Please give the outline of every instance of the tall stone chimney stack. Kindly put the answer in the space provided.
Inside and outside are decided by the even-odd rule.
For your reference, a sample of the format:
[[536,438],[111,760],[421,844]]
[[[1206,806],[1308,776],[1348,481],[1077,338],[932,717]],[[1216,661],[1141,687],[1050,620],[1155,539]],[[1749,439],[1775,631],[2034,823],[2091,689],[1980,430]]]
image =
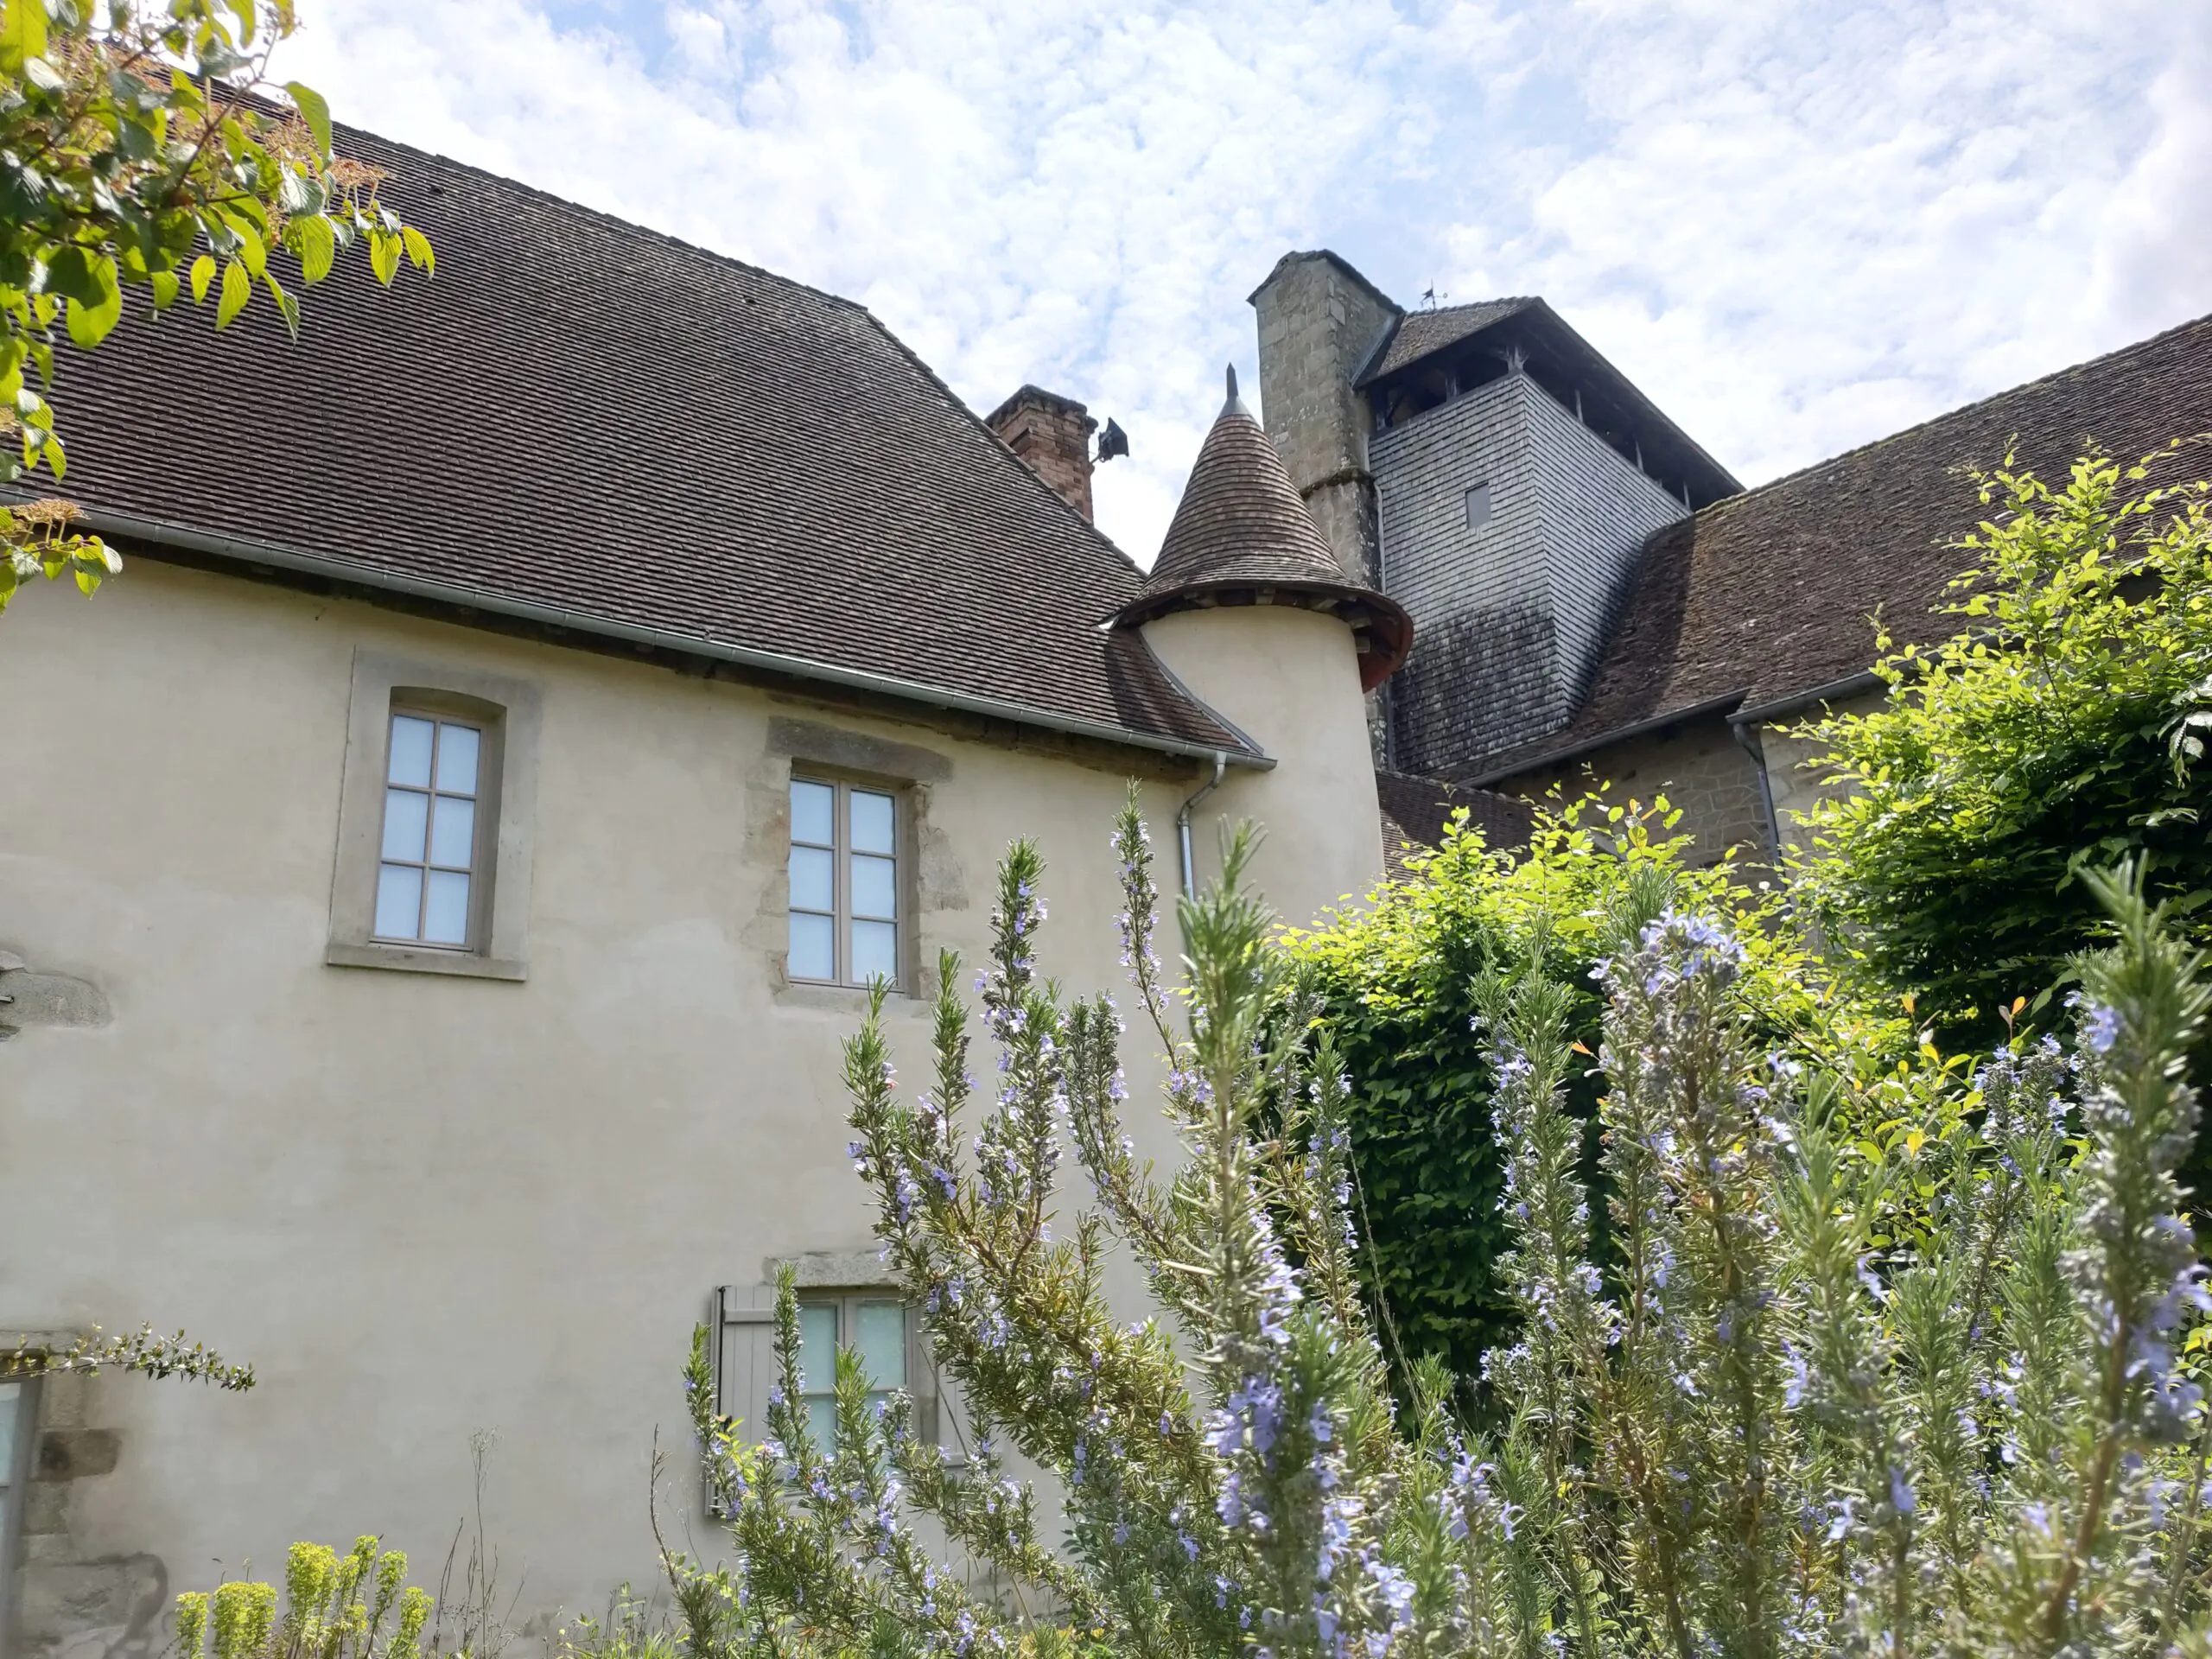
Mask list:
[[1354,382],[1403,312],[1341,257],[1324,251],[1287,254],[1249,298],[1257,314],[1261,393],[1266,430],[1302,501],[1331,548],[1347,582],[1381,588],[1376,495],[1367,451],[1371,420],[1367,398]]
[[1085,404],[1026,384],[988,416],[985,422],[1035,474],[1088,521],[1094,518],[1090,440],[1098,423],[1088,415]]

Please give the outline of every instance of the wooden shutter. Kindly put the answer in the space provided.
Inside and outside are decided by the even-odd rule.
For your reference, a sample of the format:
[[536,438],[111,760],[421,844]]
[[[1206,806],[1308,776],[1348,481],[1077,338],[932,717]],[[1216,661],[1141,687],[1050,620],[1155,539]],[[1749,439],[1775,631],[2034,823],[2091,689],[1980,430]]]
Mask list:
[[772,1284],[722,1287],[716,1294],[718,1338],[715,1345],[716,1408],[723,1414],[738,1420],[736,1433],[741,1444],[756,1444],[772,1436],[767,1417],[769,1395],[777,1376],[774,1348],[777,1287]]

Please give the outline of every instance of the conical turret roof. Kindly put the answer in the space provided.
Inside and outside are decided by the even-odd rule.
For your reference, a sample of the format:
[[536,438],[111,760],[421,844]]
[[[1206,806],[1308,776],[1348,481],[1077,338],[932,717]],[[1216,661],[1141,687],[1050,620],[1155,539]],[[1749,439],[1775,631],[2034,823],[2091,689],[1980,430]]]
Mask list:
[[1332,612],[1352,627],[1360,652],[1363,687],[1376,686],[1402,664],[1411,641],[1412,621],[1393,600],[1346,579],[1261,425],[1238,397],[1233,366],[1228,372],[1228,399],[1203,444],[1154,564],[1138,595],[1117,614],[1116,621],[1133,626],[1173,611],[1237,604],[1281,604]]

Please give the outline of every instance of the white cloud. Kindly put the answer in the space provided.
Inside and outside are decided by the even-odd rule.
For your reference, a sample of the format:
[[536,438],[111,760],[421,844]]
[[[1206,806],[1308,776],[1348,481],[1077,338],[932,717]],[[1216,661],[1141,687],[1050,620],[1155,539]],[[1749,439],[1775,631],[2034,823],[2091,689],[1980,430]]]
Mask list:
[[2076,10],[1938,3],[1660,5],[1647,0],[1229,0],[1198,10],[1158,0],[816,4],[802,0],[664,0],[664,11],[548,10],[531,0],[316,0],[291,63],[348,118],[867,302],[978,408],[1030,379],[1083,398],[1128,429],[1137,454],[1098,474],[1101,523],[1140,559],[1150,557],[1217,397],[1221,362],[1253,360],[1248,292],[1282,251],[1329,243],[1405,298],[1439,278],[1456,298],[1539,290],[1740,474],[1755,480],[2212,306],[2212,247],[2187,212],[2212,182],[2206,30],[2144,0],[2111,0],[2092,21]]
[[1554,56],[1573,63],[1595,139],[1521,200],[1475,200],[1452,232],[1457,288],[1538,289],[1738,474],[1756,481],[2212,308],[2212,238],[2188,207],[2212,184],[2212,113],[2203,68],[2204,14],[2193,15],[2198,61],[2171,60],[2173,9],[2118,0],[2096,9],[1961,5],[1920,0],[1845,8],[1818,3],[1681,8],[1630,3],[1576,6],[1548,40]]

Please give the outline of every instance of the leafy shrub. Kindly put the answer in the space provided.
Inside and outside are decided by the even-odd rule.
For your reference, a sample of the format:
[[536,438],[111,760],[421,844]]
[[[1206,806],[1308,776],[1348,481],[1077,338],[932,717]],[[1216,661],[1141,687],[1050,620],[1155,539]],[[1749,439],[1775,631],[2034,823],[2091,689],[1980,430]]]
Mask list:
[[[1413,858],[1407,878],[1377,887],[1364,906],[1286,938],[1301,990],[1316,998],[1351,1080],[1344,1115],[1352,1145],[1356,1217],[1370,1249],[1360,1257],[1361,1277],[1378,1310],[1402,1389],[1409,1361],[1435,1354],[1456,1376],[1471,1377],[1516,1319],[1495,1266],[1509,1246],[1510,1225],[1500,1202],[1504,1166],[1491,1121],[1492,1078],[1478,991],[1485,975],[1514,971],[1540,949],[1570,989],[1563,1015],[1569,1040],[1595,1047],[1605,1002],[1589,974],[1624,904],[1653,913],[1666,904],[1743,917],[1752,954],[1740,994],[1768,1020],[1802,1027],[1814,1016],[1808,963],[1776,923],[1773,897],[1743,889],[1731,865],[1693,866],[1689,837],[1671,833],[1679,816],[1663,798],[1622,808],[1588,798],[1540,811],[1525,851],[1495,850],[1457,813],[1437,851]],[[1574,1111],[1586,1122],[1595,1104],[1594,1078],[1570,1084]]]
[[2003,1038],[2002,1014],[2024,995],[2031,1020],[2046,1010],[2074,953],[2098,940],[2105,918],[2082,874],[2130,856],[2144,869],[2151,894],[2171,899],[2175,923],[2201,944],[2212,939],[2212,845],[2200,816],[2205,791],[2198,765],[2212,727],[2212,527],[2205,485],[2149,487],[2152,461],[2126,467],[2092,454],[2058,486],[2008,465],[1980,479],[1991,519],[1959,544],[1975,559],[1943,608],[1961,630],[1936,647],[1889,650],[1875,668],[1892,693],[1880,709],[1813,722],[1804,731],[1825,747],[1808,765],[1832,772],[1844,789],[1809,815],[1814,851],[1793,876],[1844,963],[1880,994],[1915,994],[1922,1014],[1959,1039],[1989,1046]]
[[[1270,1020],[1289,967],[1266,943],[1272,918],[1240,884],[1246,844],[1231,848],[1223,884],[1181,905],[1188,1019],[1173,1021],[1153,954],[1149,855],[1132,804],[1117,832],[1128,884],[1123,928],[1143,1017],[1168,1048],[1166,1106],[1190,1155],[1168,1179],[1136,1162],[1120,1131],[1119,1019],[1104,997],[1068,1004],[1033,972],[1039,860],[1018,842],[1003,867],[982,1009],[1001,1081],[970,1144],[959,1121],[973,1093],[967,1013],[944,963],[930,1089],[904,1103],[874,1012],[846,1053],[856,1162],[879,1203],[877,1233],[971,1412],[979,1452],[963,1471],[913,1439],[904,1400],[875,1412],[856,1355],[839,1354],[834,1444],[816,1446],[800,1414],[795,1297],[779,1307],[782,1384],[758,1443],[712,1414],[701,1332],[688,1378],[714,1496],[731,1516],[734,1576],[677,1566],[694,1652],[1064,1653],[1080,1642],[1117,1655],[1685,1654],[2207,1651],[2200,1512],[2211,1420],[2174,1354],[2178,1326],[2205,1297],[2168,1167],[2196,1116],[2179,1060],[2207,1010],[2200,967],[2128,886],[2099,880],[2119,942],[2085,969],[2079,1071],[2052,1045],[2018,1045],[1979,1077],[1972,1109],[1886,1142],[1846,1141],[1834,1128],[1851,1071],[1766,1045],[1738,995],[1751,945],[1713,918],[1618,906],[1602,926],[1604,1160],[1618,1270],[1597,1270],[1568,1093],[1573,995],[1541,949],[1481,982],[1506,1146],[1513,1249],[1504,1270],[1522,1338],[1490,1363],[1514,1412],[1494,1436],[1455,1423],[1441,1365],[1424,1364],[1403,1432],[1357,1282],[1339,1047],[1329,1022]],[[1046,1547],[1030,1489],[1005,1477],[1001,1440],[1055,1477],[1067,1499],[1065,1549]],[[1100,1289],[1110,1243],[1131,1253],[1166,1316],[1123,1325]],[[1065,1128],[1096,1204],[1057,1237],[1052,1196]],[[912,1529],[918,1513],[938,1522],[967,1565],[937,1561]]]
[[276,1587],[264,1582],[232,1581],[210,1593],[189,1592],[178,1596],[175,1617],[175,1651],[184,1659],[419,1659],[435,1606],[428,1592],[405,1583],[408,1560],[402,1551],[379,1551],[378,1537],[364,1535],[343,1557],[327,1546],[296,1542],[289,1551],[281,1618]]

